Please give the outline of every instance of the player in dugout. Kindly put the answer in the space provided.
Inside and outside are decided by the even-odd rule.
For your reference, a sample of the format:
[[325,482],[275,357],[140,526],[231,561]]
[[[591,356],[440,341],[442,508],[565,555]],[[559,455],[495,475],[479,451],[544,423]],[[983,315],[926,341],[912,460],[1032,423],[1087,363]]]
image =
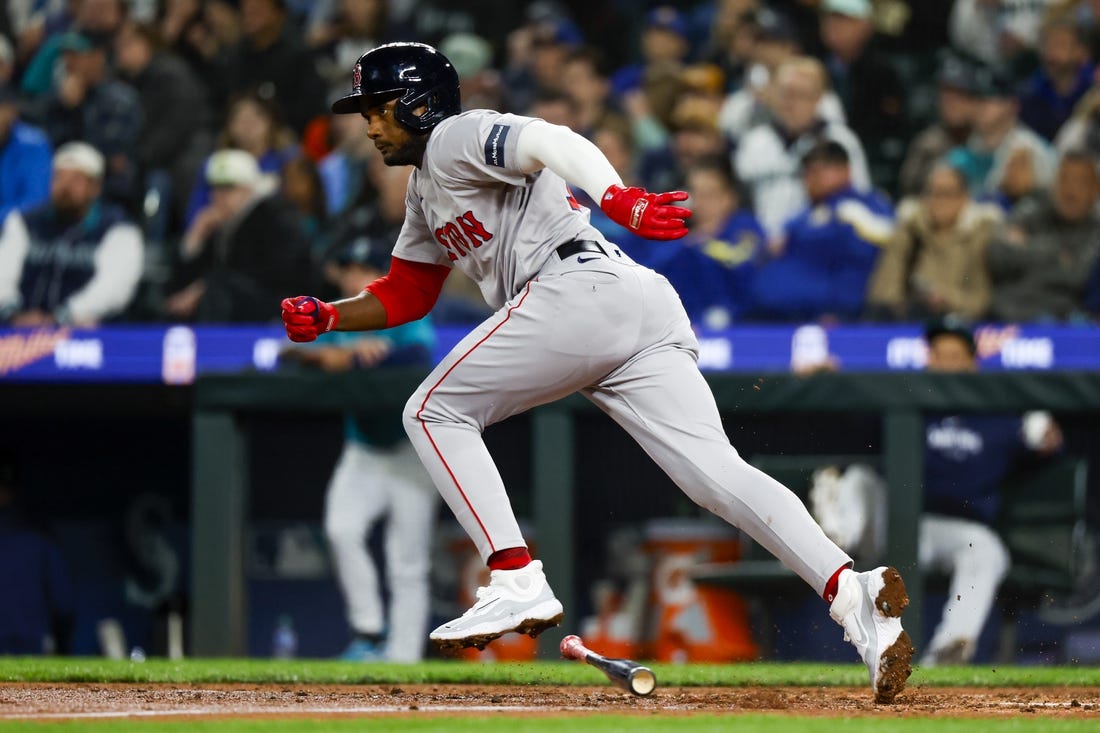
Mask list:
[[594,144],[567,128],[539,119],[481,109],[461,111],[458,76],[449,61],[432,46],[395,42],[371,49],[355,63],[351,93],[333,103],[334,114],[361,114],[386,165],[415,166],[407,188],[405,221],[394,248],[389,272],[354,297],[330,303],[305,295],[284,299],[281,313],[290,339],[305,343],[330,330],[378,330],[418,319],[430,312],[450,271],[457,267],[474,280],[495,312],[457,344],[413,394],[404,411],[405,429],[436,487],[492,571],[469,611],[431,631],[430,638],[441,648],[481,647],[509,631],[534,635],[561,622],[565,611],[546,580],[541,562],[530,557],[499,472],[481,437],[486,426],[578,391],[620,424],[691,499],[751,535],[819,593],[867,666],[876,702],[892,702],[908,679],[913,648],[899,618],[908,600],[901,574],[889,566],[855,573],[852,558],[828,539],[793,492],[743,460],[725,434],[714,398],[697,365],[698,343],[678,295],[665,278],[636,263],[589,224],[589,212],[572,198],[570,185],[584,190],[612,220],[644,238],[672,241],[687,234],[686,192],[655,193],[623,185],[620,176]]

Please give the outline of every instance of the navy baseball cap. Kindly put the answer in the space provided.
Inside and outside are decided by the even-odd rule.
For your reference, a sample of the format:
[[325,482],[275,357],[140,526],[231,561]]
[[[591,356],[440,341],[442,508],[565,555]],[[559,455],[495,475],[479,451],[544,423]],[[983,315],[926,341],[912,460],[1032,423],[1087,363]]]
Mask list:
[[1011,98],[1017,95],[1016,84],[1006,71],[984,64],[975,70],[975,93],[981,98]]
[[675,8],[668,6],[661,6],[653,9],[647,14],[646,29],[663,29],[684,37],[688,36],[688,26],[682,15]]
[[977,352],[976,343],[972,329],[967,321],[960,316],[953,314],[948,314],[930,320],[926,323],[924,333],[926,341],[930,343],[936,338],[943,335],[948,335],[956,337],[964,341],[972,356]]
[[976,93],[978,84],[976,64],[973,60],[969,60],[957,54],[952,53],[945,56],[941,64],[937,77],[938,84],[942,87],[948,87],[972,94]]
[[797,40],[797,34],[793,25],[784,15],[764,6],[753,17],[756,38],[762,40],[770,40],[782,42]]
[[571,21],[567,19],[553,19],[538,22],[535,29],[534,40],[535,45],[543,46],[556,45],[574,47],[583,44],[584,38],[579,28]]
[[822,163],[838,165],[846,165],[850,163],[850,156],[845,147],[835,140],[823,140],[818,142],[804,154],[800,161],[800,165],[803,170],[814,163]]

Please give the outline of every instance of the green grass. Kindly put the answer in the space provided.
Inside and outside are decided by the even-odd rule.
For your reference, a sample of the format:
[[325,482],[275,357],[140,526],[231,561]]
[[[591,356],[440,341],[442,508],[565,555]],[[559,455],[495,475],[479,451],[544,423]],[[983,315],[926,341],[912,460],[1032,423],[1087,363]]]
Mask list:
[[[139,663],[92,658],[0,658],[0,682],[85,682],[210,683],[383,684],[462,683],[514,685],[584,685],[603,684],[607,681],[599,671],[578,662],[557,661],[480,664],[454,661],[430,661],[412,665],[351,663],[326,660],[192,659],[177,661],[154,659]],[[724,686],[771,685],[849,686],[867,684],[867,669],[860,664],[752,663],[721,665],[677,665],[651,664],[662,686]],[[974,666],[916,669],[910,683],[934,686],[1042,686],[1065,685],[1100,687],[1100,667],[1018,667]]]
[[483,717],[402,719],[392,718],[327,720],[323,721],[296,720],[186,721],[116,721],[40,723],[36,722],[0,723],[1,733],[192,733],[348,733],[355,731],[458,733],[561,733],[566,726],[574,733],[610,733],[627,731],[631,733],[901,733],[971,733],[989,730],[1017,733],[1082,733],[1097,730],[1096,720],[1060,720],[1041,717],[971,720],[902,718],[886,714],[879,718],[852,718],[841,720],[826,718],[802,718],[780,715],[754,715],[727,717],[709,715],[643,718],[601,715],[570,719],[533,717],[524,719]]
[[[566,726],[576,733],[649,733],[838,733],[957,733],[991,730],[1025,733],[1092,733],[1100,729],[1096,719],[1053,719],[1041,713],[966,720],[947,718],[902,717],[884,707],[877,715],[842,720],[775,714],[744,714],[738,711],[735,717],[708,714],[664,716],[657,712],[618,716],[604,714],[573,718],[479,714],[448,716],[426,713],[422,716],[256,720],[97,719],[32,721],[0,720],[0,733],[348,733],[355,731],[458,733],[561,733]],[[326,660],[190,659],[175,662],[155,659],[140,663],[89,658],[0,658],[0,682],[166,683],[179,685],[200,683],[373,684],[458,683],[517,685],[607,685],[601,672],[579,663],[562,661],[481,664],[452,661],[433,661],[412,665],[342,663]],[[732,665],[652,665],[662,686],[808,685],[812,686],[867,685],[866,670],[862,665],[749,663]],[[937,686],[1034,687],[1060,685],[1093,687],[1100,693],[1100,667],[959,667],[915,670],[910,685]],[[730,711],[737,709],[733,692]]]

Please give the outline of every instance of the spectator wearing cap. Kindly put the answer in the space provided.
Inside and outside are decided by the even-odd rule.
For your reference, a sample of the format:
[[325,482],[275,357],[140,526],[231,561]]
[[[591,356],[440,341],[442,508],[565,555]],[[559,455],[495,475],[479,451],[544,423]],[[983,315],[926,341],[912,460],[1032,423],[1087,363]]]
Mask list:
[[771,250],[772,259],[760,266],[753,279],[750,317],[765,320],[800,321],[849,321],[857,319],[863,311],[867,284],[881,247],[887,243],[893,231],[893,213],[888,202],[877,193],[860,191],[853,186],[850,160],[846,148],[838,142],[829,140],[814,145],[801,160],[801,172],[810,203],[786,224],[783,239]]
[[799,56],[783,62],[777,70],[771,120],[750,129],[738,142],[734,159],[736,175],[749,189],[754,211],[770,238],[781,237],[786,221],[806,207],[807,197],[800,171],[800,161],[808,151],[822,141],[835,141],[847,151],[852,185],[857,192],[870,189],[870,179],[862,144],[847,126],[822,119],[820,112],[822,99],[828,87],[828,77],[822,64],[814,58]]
[[4,220],[0,241],[0,320],[16,326],[36,326],[54,323],[90,326],[122,313],[132,300],[142,273],[143,243],[141,233],[122,208],[101,199],[105,162],[101,154],[85,142],[70,142],[59,147],[53,157],[53,175],[48,203],[24,212],[11,211]]
[[948,154],[948,160],[966,173],[972,192],[978,197],[997,201],[1007,209],[1024,197],[1047,188],[1052,180],[1055,162],[1051,148],[1043,139],[1019,120],[1020,105],[1011,78],[1000,70],[983,65],[976,69],[976,87],[979,98],[974,118],[974,129],[966,144],[952,149]]
[[269,100],[274,100],[285,113],[287,121],[299,136],[313,119],[326,113],[326,87],[319,74],[312,54],[306,46],[293,22],[289,20],[284,0],[240,0],[241,40],[227,51],[225,71],[225,98],[254,89]]
[[63,59],[64,73],[56,91],[49,95],[43,124],[52,142],[57,145],[74,140],[85,140],[103,154],[107,162],[103,186],[105,197],[125,205],[133,205],[138,194],[138,174],[137,151],[144,124],[144,116],[139,96],[131,86],[111,77],[108,61],[109,37],[82,33],[66,33],[58,41]]
[[529,22],[509,35],[507,59],[503,72],[505,104],[508,109],[522,114],[526,112],[538,96],[547,92],[566,92],[562,85],[561,72],[562,64],[571,51],[582,45],[583,37],[575,24],[566,17],[545,17]]
[[824,59],[833,89],[839,97],[846,112],[847,123],[866,149],[873,182],[879,187],[890,190],[895,189],[897,169],[903,156],[907,127],[903,85],[889,57],[880,50],[876,42],[870,0],[826,0],[822,3],[821,38],[825,50]]
[[1049,22],[1042,30],[1040,52],[1040,66],[1028,79],[1020,92],[1021,120],[1048,141],[1053,141],[1062,125],[1068,120],[1077,104],[1091,87],[1096,69],[1091,61],[1084,31],[1073,20],[1067,20]]
[[44,130],[20,121],[19,96],[14,87],[0,83],[0,222],[14,209],[26,209],[40,204],[48,200],[50,188],[50,161],[52,157],[52,148]]
[[627,65],[620,68],[611,75],[610,81],[613,94],[619,97],[642,88],[646,68],[650,66],[667,65],[677,66],[683,64],[691,49],[688,38],[688,24],[682,14],[672,6],[658,6],[648,12],[640,40],[641,62]]
[[1095,157],[1086,151],[1071,151],[1062,156],[1050,194],[1023,201],[1012,210],[1008,224],[990,244],[987,256],[992,285],[991,317],[1006,322],[1067,321],[1084,318],[1084,302],[1089,274],[1100,259],[1100,215],[1096,206],[1100,200],[1100,180]]
[[181,240],[179,264],[173,276],[165,306],[168,315],[178,320],[208,322],[261,322],[270,318],[273,303],[278,303],[283,293],[301,291],[314,283],[308,240],[300,218],[294,209],[278,196],[274,182],[262,173],[254,157],[244,150],[219,150],[209,158],[205,167],[205,178],[211,189],[211,202],[195,218]]
[[[417,662],[423,657],[429,612],[430,565],[425,547],[430,546],[438,495],[405,434],[399,409],[389,414],[346,414],[344,419],[345,437],[343,450],[329,483],[325,501],[324,524],[352,636],[341,657],[346,661]],[[295,344],[282,351],[281,363],[302,365],[333,373],[397,366],[430,367],[435,335],[427,318],[371,333],[332,331],[312,344]],[[336,252],[331,271],[342,298],[352,297],[389,271],[391,243],[362,236]],[[385,594],[366,542],[374,524],[386,519],[383,560],[389,591]]]
[[[253,91],[236,95],[231,99],[227,108],[225,123],[215,142],[215,146],[220,149],[239,149],[250,153],[256,160],[263,173],[278,175],[287,161],[298,155],[298,146],[292,130],[283,124],[278,107],[273,101]],[[185,217],[185,228],[191,225],[197,213],[210,202],[210,187],[206,179],[207,158],[201,165],[196,179],[191,186]]]
[[140,98],[144,120],[136,151],[145,189],[157,191],[161,207],[155,212],[154,226],[149,227],[152,237],[159,240],[183,221],[184,207],[190,191],[190,185],[212,140],[211,121],[204,88],[188,66],[177,55],[162,49],[156,31],[150,26],[127,20],[115,38],[115,59],[120,75],[137,90]]
[[959,53],[947,52],[942,59],[937,79],[937,119],[910,142],[899,177],[899,190],[903,196],[918,195],[924,188],[927,177],[933,166],[951,150],[966,143],[972,131],[978,102],[976,82],[976,62]]
[[[772,118],[771,108],[774,103],[776,71],[782,63],[797,56],[799,48],[794,27],[787,18],[768,8],[762,8],[753,15],[753,21],[749,24],[752,34],[747,67],[736,85],[736,90],[727,95],[719,112],[719,126],[731,140],[738,140],[749,130],[755,126],[769,122]],[[844,109],[839,98],[831,88],[823,92],[818,109],[818,115],[822,121],[844,125],[846,121]]]
[[942,161],[934,165],[926,179],[923,194],[904,198],[898,206],[896,229],[878,260],[868,289],[868,315],[877,319],[896,320],[921,319],[952,313],[972,319],[984,318],[989,305],[991,292],[986,253],[989,242],[1003,220],[1001,208],[994,204],[977,202],[970,198],[966,179],[962,172]]
[[632,125],[632,136],[641,151],[655,150],[666,144],[669,136],[671,103],[662,92],[669,90],[668,97],[674,97],[681,87],[681,76],[690,47],[687,37],[687,22],[677,10],[669,6],[659,6],[647,14],[641,37],[641,62],[626,65],[613,72],[610,78],[612,96],[627,115]]
[[[931,414],[925,418],[924,495],[918,537],[920,568],[944,567],[951,575],[947,601],[921,660],[923,666],[972,663],[978,649],[976,644],[994,603],[997,589],[1012,561],[1000,537],[991,529],[1002,503],[1001,490],[1005,480],[1031,462],[1060,453],[1064,445],[1061,428],[1049,413],[1037,411],[1018,415],[988,414]],[[931,320],[924,329],[928,350],[927,371],[937,373],[974,373],[979,371],[978,351],[972,330],[965,320],[951,315]]]
[[65,35],[72,32],[86,34],[90,37],[103,40],[104,45],[109,45],[110,40],[120,27],[128,12],[125,0],[84,0],[74,3],[61,3],[70,7],[62,8],[38,8],[45,13],[32,20],[27,34],[20,45],[21,55],[34,53],[22,77],[22,91],[30,97],[39,97],[47,94],[54,89],[57,76],[55,68],[63,53],[63,44],[69,42]]

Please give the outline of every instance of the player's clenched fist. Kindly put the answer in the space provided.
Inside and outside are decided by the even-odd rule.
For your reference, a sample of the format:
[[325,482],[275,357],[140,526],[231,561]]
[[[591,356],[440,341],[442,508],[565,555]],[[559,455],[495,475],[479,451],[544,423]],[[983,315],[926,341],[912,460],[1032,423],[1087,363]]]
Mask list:
[[640,187],[625,187],[615,184],[607,189],[601,199],[601,209],[615,222],[648,239],[669,240],[683,237],[688,231],[685,220],[691,216],[691,210],[670,203],[688,200],[688,193],[683,191],[660,193],[651,193]]
[[335,328],[339,319],[337,309],[330,304],[311,296],[299,296],[292,298],[287,298],[282,301],[282,317],[288,336],[293,342],[307,342],[315,340],[319,335]]

